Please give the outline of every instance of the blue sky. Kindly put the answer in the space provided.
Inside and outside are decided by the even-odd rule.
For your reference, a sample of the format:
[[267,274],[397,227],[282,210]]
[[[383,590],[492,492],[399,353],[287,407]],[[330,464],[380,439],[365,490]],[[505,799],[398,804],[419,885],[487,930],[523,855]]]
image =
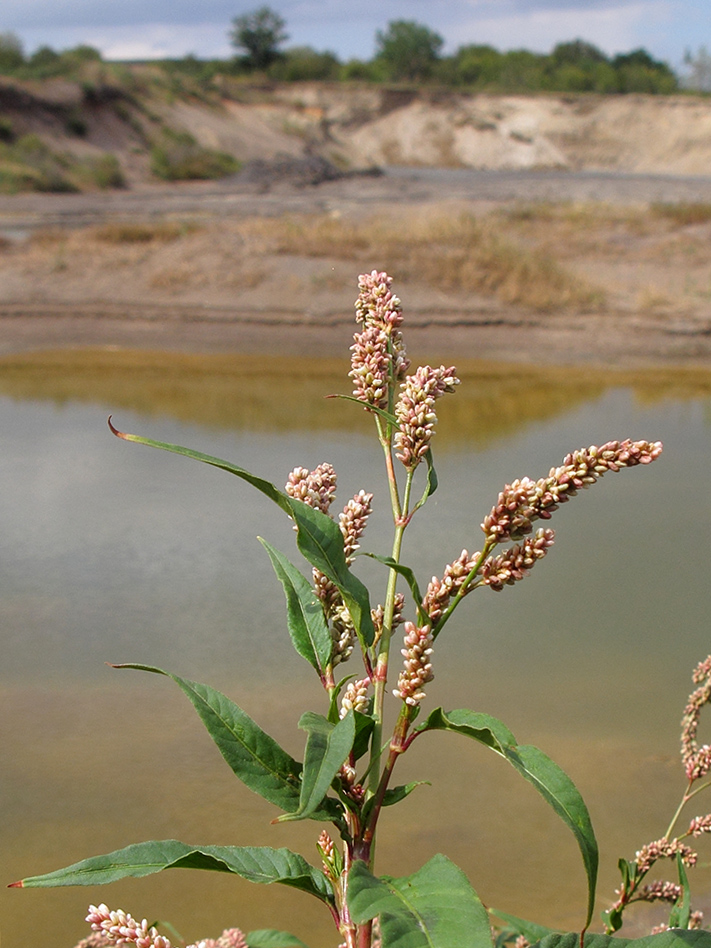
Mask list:
[[[393,19],[413,19],[432,27],[445,38],[447,52],[467,43],[488,43],[501,49],[522,48],[545,52],[558,42],[580,37],[611,53],[642,47],[679,68],[686,48],[711,47],[711,0],[438,0],[273,0],[268,4],[286,19],[290,45],[310,45],[319,50],[331,49],[342,59],[372,57],[375,33]],[[3,0],[0,9],[0,31],[12,31],[21,38],[28,53],[43,43],[61,50],[84,42],[95,46],[108,58],[150,58],[193,53],[201,57],[229,55],[228,31],[232,18],[261,6],[264,0],[58,0]]]

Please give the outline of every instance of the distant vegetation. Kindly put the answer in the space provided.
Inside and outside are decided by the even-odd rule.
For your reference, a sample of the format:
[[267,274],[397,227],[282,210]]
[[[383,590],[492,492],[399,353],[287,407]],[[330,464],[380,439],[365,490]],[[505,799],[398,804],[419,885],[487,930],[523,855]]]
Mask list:
[[[581,38],[556,45],[550,53],[540,54],[523,49],[502,52],[489,45],[463,45],[450,55],[442,55],[444,39],[429,27],[414,20],[394,20],[375,34],[375,54],[371,60],[353,59],[343,63],[335,53],[304,46],[282,49],[288,38],[285,20],[266,6],[236,18],[228,35],[235,50],[234,58],[206,60],[190,55],[157,63],[173,76],[182,75],[208,87],[217,75],[262,77],[276,81],[342,81],[357,80],[378,83],[430,84],[477,92],[512,93],[527,92],[671,94],[683,84],[668,64],[655,59],[643,48],[610,57]],[[0,33],[0,74],[21,79],[80,78],[88,64],[103,65],[99,51],[86,45],[59,53],[45,46],[26,56],[19,38],[11,33]],[[705,71],[707,55],[703,49],[704,64],[687,53],[689,76]]]

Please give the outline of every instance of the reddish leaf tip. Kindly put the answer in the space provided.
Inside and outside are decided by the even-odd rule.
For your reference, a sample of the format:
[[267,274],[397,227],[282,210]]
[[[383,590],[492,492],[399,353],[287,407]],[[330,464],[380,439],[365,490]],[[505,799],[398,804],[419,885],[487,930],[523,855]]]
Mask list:
[[107,422],[109,427],[112,433],[116,436],[122,439],[127,439],[127,434],[117,429],[112,423],[112,415],[109,415]]
[[23,882],[21,879],[20,881],[14,882],[7,885],[8,888],[22,888],[23,886]]

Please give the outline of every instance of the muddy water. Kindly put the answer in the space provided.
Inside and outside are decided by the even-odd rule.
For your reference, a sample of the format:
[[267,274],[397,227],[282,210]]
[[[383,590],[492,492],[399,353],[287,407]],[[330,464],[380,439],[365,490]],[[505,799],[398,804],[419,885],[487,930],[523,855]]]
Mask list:
[[[256,534],[289,551],[294,537],[279,511],[228,474],[110,437],[104,421],[110,410],[119,427],[228,458],[280,484],[292,466],[330,460],[339,472],[342,501],[362,486],[382,495],[383,477],[367,419],[349,405],[320,399],[323,393],[348,390],[341,364],[66,351],[0,362],[0,591],[2,738],[0,860],[6,882],[144,839],[173,837],[196,843],[292,846],[315,860],[316,825],[270,826],[275,811],[234,780],[185,700],[168,680],[106,668],[105,661],[156,664],[225,690],[297,757],[303,749],[295,724],[303,709],[324,710],[308,666],[293,659],[283,623],[283,600]],[[601,909],[614,888],[616,860],[663,833],[683,786],[677,758],[678,724],[694,664],[710,652],[706,542],[711,523],[708,487],[711,440],[711,378],[703,373],[667,372],[632,377],[471,364],[456,395],[443,404],[435,454],[441,488],[411,528],[404,557],[425,580],[479,537],[478,524],[506,479],[543,474],[570,449],[618,436],[665,440],[665,456],[651,467],[612,475],[556,513],[557,545],[524,583],[497,596],[485,589],[468,600],[437,646],[430,702],[489,711],[507,722],[520,741],[539,745],[569,772],[588,802],[602,850]],[[401,778],[431,781],[384,818],[378,868],[394,874],[407,873],[441,850],[460,864],[485,902],[557,927],[580,924],[586,886],[573,839],[527,784],[485,750],[445,736],[423,736],[402,763]],[[0,891],[2,948],[67,948],[87,932],[82,920],[89,901],[120,905],[140,917],[168,920],[189,940],[216,934],[226,925],[287,928],[313,948],[332,948],[337,942],[328,917],[307,897],[214,874],[177,871],[106,888]],[[369,527],[368,548],[385,552],[390,544],[383,502]],[[711,911],[711,871],[695,870],[697,905]],[[375,563],[360,570],[376,586],[384,579]]]

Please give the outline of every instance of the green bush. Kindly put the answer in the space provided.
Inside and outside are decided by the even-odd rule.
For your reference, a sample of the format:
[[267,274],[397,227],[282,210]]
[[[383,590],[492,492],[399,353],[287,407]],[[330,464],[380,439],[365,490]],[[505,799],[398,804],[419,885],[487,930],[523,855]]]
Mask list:
[[71,169],[73,178],[83,187],[96,188],[103,190],[113,188],[125,188],[126,182],[116,156],[110,153],[105,153],[96,157],[87,158],[79,162]]
[[341,65],[336,55],[330,52],[318,52],[310,47],[306,46],[291,49],[269,67],[268,72],[269,77],[278,81],[300,81],[333,80],[338,79],[341,69]]
[[230,154],[203,147],[188,133],[164,129],[161,140],[152,147],[150,155],[151,170],[156,177],[169,181],[207,179],[215,179],[235,173],[240,169],[240,163]]

